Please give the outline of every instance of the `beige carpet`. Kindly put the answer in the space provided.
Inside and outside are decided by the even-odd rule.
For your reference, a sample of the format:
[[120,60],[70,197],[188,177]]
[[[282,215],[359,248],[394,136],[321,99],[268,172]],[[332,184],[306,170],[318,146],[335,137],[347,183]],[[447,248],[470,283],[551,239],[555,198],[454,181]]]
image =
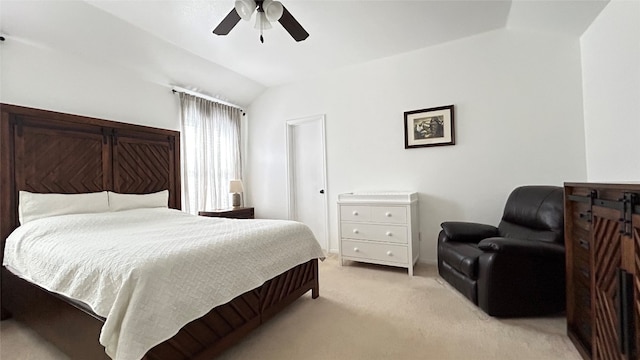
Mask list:
[[[416,276],[410,279],[403,269],[355,263],[341,267],[334,256],[320,264],[320,298],[312,300],[309,293],[257,330],[241,343],[223,354],[222,359],[470,359],[544,359],[581,360],[580,356],[566,336],[565,319],[561,317],[502,320],[488,317],[438,277],[435,267],[420,265],[416,268]],[[3,360],[18,359],[66,359],[63,355],[26,328],[11,320],[0,323],[0,356]]]

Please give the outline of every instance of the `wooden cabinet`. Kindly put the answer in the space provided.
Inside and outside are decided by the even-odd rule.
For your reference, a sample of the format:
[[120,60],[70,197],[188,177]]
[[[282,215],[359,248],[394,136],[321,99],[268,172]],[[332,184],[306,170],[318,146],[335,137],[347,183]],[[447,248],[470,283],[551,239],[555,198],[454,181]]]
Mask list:
[[345,260],[373,263],[407,268],[409,275],[413,276],[413,267],[419,256],[419,238],[418,203],[417,193],[349,193],[339,195],[338,208],[340,245],[339,243],[341,263]]
[[238,208],[222,209],[211,211],[201,211],[197,214],[201,216],[216,217],[232,218],[241,219],[254,219],[254,207],[236,207]]
[[567,320],[568,334],[584,358],[598,360],[602,359],[635,360],[640,359],[640,184],[611,184],[565,183],[565,240],[567,259]]

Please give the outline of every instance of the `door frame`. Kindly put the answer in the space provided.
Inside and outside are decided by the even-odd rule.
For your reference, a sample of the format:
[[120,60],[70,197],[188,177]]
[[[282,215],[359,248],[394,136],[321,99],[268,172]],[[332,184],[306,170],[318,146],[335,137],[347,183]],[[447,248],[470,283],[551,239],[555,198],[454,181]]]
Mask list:
[[295,181],[294,177],[294,155],[292,151],[292,145],[293,129],[297,126],[311,122],[320,122],[321,131],[322,161],[322,178],[324,185],[324,191],[323,212],[325,220],[324,223],[325,239],[318,239],[321,245],[324,245],[326,253],[330,251],[329,234],[328,192],[327,179],[327,158],[326,147],[325,124],[325,114],[320,114],[306,117],[288,120],[286,122],[286,151],[287,159],[286,163],[287,179],[287,195],[288,219],[293,221],[295,209],[295,198],[294,185]]

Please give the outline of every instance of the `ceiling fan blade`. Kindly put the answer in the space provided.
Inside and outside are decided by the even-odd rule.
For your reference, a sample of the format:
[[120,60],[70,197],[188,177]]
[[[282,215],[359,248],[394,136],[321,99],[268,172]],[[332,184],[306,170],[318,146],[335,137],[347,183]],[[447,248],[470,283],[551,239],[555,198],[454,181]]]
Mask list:
[[298,42],[306,39],[310,35],[291,14],[283,5],[283,13],[279,20],[278,20],[288,33]]
[[214,34],[221,35],[227,35],[235,26],[241,19],[240,15],[238,13],[234,7],[230,12],[213,31]]

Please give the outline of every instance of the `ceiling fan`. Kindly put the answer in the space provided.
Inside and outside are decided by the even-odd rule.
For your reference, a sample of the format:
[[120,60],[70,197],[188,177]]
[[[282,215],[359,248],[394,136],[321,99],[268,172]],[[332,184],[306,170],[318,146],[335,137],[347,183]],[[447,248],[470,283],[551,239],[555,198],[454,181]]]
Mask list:
[[271,21],[278,21],[293,38],[298,42],[306,39],[309,35],[307,32],[283,5],[279,1],[269,0],[237,0],[234,7],[230,12],[212,32],[217,35],[227,35],[241,19],[249,21],[253,13],[257,10],[256,22],[255,28],[260,30],[260,41],[264,44],[263,31],[271,28]]

